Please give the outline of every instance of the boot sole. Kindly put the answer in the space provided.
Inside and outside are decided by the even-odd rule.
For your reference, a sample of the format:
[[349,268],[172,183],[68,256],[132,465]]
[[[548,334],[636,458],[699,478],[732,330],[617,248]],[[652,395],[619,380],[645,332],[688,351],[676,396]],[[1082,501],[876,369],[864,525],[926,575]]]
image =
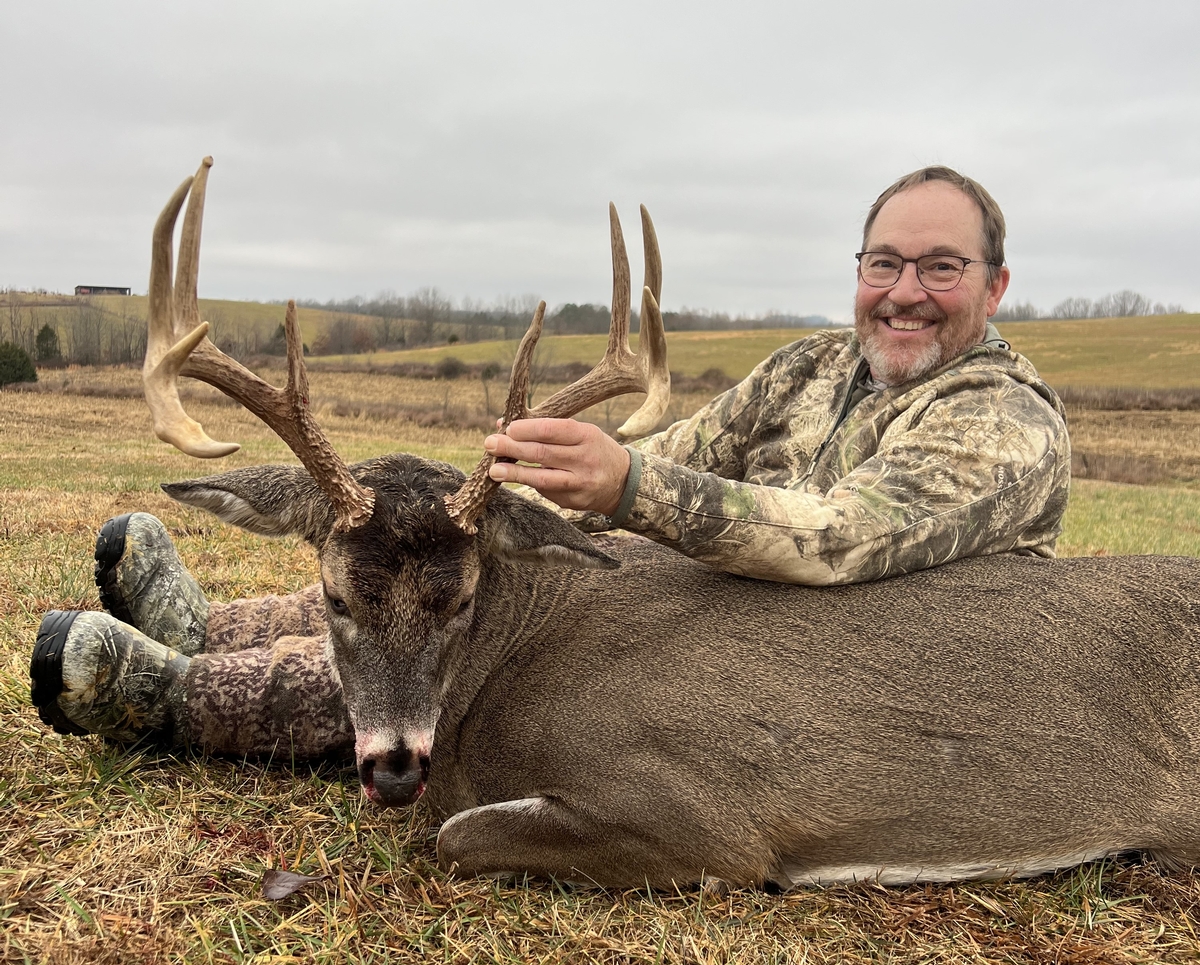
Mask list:
[[132,624],[133,620],[116,578],[115,569],[124,554],[126,533],[131,514],[124,514],[109,519],[101,528],[97,537],[94,554],[95,564],[94,576],[101,602],[107,612],[123,622]]
[[62,690],[62,656],[67,638],[75,620],[81,611],[55,611],[48,612],[40,624],[30,665],[31,691],[31,700],[43,722],[60,734],[82,736],[89,733],[67,718],[58,706],[57,699]]

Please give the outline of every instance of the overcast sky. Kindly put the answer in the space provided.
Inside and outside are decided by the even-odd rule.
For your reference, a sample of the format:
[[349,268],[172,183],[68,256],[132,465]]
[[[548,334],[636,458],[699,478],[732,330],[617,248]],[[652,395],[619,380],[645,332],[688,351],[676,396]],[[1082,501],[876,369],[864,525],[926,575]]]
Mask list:
[[456,299],[535,294],[553,303],[609,300],[606,203],[616,201],[640,278],[639,201],[653,213],[664,255],[664,307],[848,316],[861,221],[875,196],[898,176],[927,163],[947,163],[983,182],[1007,213],[1013,281],[1008,298],[1047,307],[1068,296],[1096,297],[1124,288],[1200,311],[1200,58],[1200,2],[906,3],[893,2],[573,3],[49,2],[0,4],[0,286],[67,291],[82,283],[146,287],[151,224],[174,187],[209,153],[216,159],[209,186],[200,280],[201,296],[245,299],[338,298],[436,286]]

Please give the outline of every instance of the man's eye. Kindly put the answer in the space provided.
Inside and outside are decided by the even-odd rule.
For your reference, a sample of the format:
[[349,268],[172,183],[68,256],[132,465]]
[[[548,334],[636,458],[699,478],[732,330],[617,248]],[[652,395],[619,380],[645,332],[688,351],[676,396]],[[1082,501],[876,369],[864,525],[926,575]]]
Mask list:
[[868,268],[875,269],[894,269],[897,265],[896,259],[888,256],[875,256],[867,260],[867,264]]

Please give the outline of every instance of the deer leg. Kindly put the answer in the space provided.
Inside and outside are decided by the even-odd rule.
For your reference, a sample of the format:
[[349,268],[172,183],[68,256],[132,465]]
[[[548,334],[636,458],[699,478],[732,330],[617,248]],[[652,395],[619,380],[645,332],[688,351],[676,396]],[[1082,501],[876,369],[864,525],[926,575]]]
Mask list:
[[277,639],[271,647],[224,654],[202,654],[194,657],[187,673],[185,715],[189,740],[209,752],[259,756],[273,755],[283,760],[352,755],[354,734],[340,686],[328,662],[324,637],[290,637]]
[[224,603],[210,602],[203,652],[209,654],[225,654],[272,646],[284,637],[321,637],[327,632],[326,613],[321,586],[317,584],[292,594],[267,596]]
[[551,798],[533,797],[472,808],[454,815],[442,826],[437,841],[438,861],[441,869],[468,876],[516,873],[605,886],[687,886],[701,882],[705,871],[679,855],[672,859],[623,827],[607,826]]

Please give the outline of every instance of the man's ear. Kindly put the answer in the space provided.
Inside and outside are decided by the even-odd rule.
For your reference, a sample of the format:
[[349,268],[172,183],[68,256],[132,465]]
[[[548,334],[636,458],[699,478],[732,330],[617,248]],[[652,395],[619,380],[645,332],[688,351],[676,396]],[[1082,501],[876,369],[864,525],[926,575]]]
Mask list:
[[208,510],[226,522],[258,534],[273,536],[296,534],[319,548],[324,542],[336,518],[330,501],[303,468],[295,466],[265,465],[244,468],[198,479],[162,484],[162,489],[171,497],[181,502]]
[[531,502],[508,490],[501,488],[490,497],[480,528],[480,538],[487,552],[504,559],[587,568],[615,569],[620,565],[618,560],[597,549],[589,536],[574,527],[551,510]]
[[989,282],[986,304],[986,313],[989,318],[995,315],[999,307],[1002,298],[1009,284],[1011,274],[1008,266],[1003,266],[996,271],[995,277]]

